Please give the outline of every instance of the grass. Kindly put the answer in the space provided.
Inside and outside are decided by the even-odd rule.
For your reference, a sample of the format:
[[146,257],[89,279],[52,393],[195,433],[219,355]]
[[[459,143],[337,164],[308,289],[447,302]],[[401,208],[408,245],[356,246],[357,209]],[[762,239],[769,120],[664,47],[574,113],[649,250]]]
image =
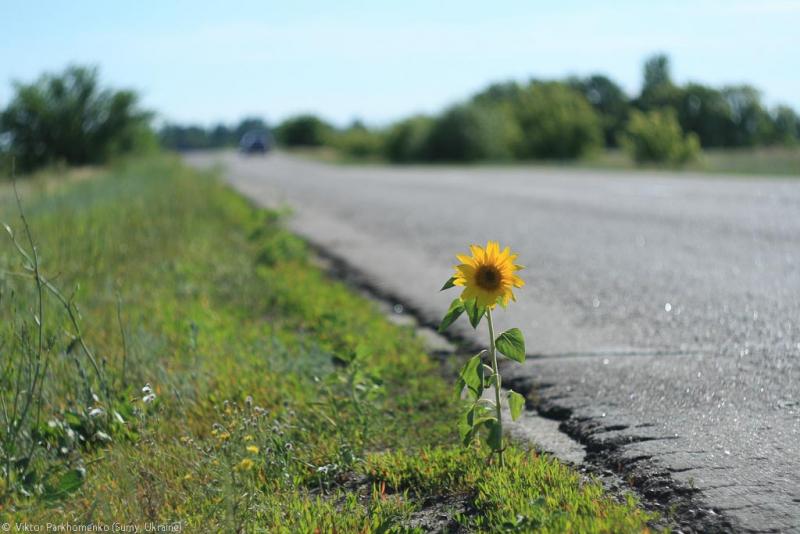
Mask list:
[[[678,170],[707,173],[724,174],[772,175],[779,176],[800,176],[800,147],[760,147],[745,149],[704,149],[696,161],[690,163]],[[648,165],[638,168],[623,151],[619,150],[606,150],[584,161],[575,162],[577,166],[592,168],[615,169],[633,169],[637,168],[675,170],[674,168],[655,165]]]
[[716,149],[704,151],[701,165],[710,172],[729,173],[737,173],[773,175],[800,176],[800,147],[766,147],[751,149],[727,150]]
[[[800,176],[800,147],[762,147],[749,149],[704,149],[697,160],[679,168],[655,164],[638,166],[622,150],[610,149],[595,153],[582,159],[561,161],[557,160],[488,162],[473,163],[467,165],[489,165],[518,166],[522,165],[549,166],[612,170],[633,170],[637,169],[679,171],[719,174],[737,174],[796,177]],[[292,154],[327,163],[342,164],[365,164],[388,163],[377,158],[355,158],[342,153],[331,147],[295,148],[287,151]],[[436,164],[440,165],[456,165],[454,164]]]
[[[170,158],[152,158],[66,180],[64,176],[41,177],[23,187],[24,205],[40,261],[42,277],[61,289],[69,306],[46,293],[41,310],[32,277],[20,276],[20,256],[7,241],[0,249],[0,352],[7,363],[47,361],[39,416],[27,419],[19,442],[32,450],[24,459],[9,443],[8,423],[0,431],[4,457],[13,472],[0,487],[0,520],[44,524],[181,523],[186,531],[353,532],[409,532],[442,527],[477,531],[538,530],[545,532],[642,532],[654,518],[629,498],[620,501],[551,458],[518,447],[507,450],[509,468],[502,472],[486,464],[488,450],[478,444],[466,449],[458,443],[452,389],[412,331],[390,324],[372,304],[325,276],[308,261],[305,243],[283,230],[276,213],[257,209],[209,175],[189,170]],[[24,231],[8,188],[0,189],[0,220],[10,223],[20,241]],[[86,355],[75,348],[79,337],[100,362],[101,373],[91,374]],[[0,394],[8,406],[14,387],[7,374]],[[434,508],[448,517],[442,526],[425,514]],[[65,312],[71,308],[79,315],[79,335]],[[43,332],[41,352],[35,340]]]

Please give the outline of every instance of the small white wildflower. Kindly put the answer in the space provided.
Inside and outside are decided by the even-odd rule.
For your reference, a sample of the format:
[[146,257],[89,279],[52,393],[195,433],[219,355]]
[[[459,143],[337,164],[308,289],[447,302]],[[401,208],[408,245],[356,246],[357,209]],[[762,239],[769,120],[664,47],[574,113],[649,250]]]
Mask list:
[[125,424],[125,422],[121,415],[116,411],[114,411],[114,416],[117,421],[121,424]]
[[59,426],[59,422],[55,420],[49,420],[48,423],[48,427],[51,428],[56,428]]
[[103,409],[101,408],[94,408],[89,411],[89,416],[95,418],[93,417],[98,417],[104,414],[105,413]]
[[144,395],[146,395],[152,393],[152,389],[150,384],[148,383],[146,383],[144,387],[143,386],[141,390]]
[[92,397],[95,402],[99,402],[100,399],[99,398],[95,393],[92,393]]
[[253,397],[249,395],[248,395],[245,400],[245,403],[248,408],[251,408],[253,404]]
[[94,439],[98,441],[107,442],[111,442],[112,438],[106,433],[101,431],[99,431],[94,435]]
[[62,447],[60,448],[60,452],[63,456],[64,455],[68,454],[69,450],[67,447]]
[[148,404],[152,402],[156,399],[156,395],[153,393],[152,393],[145,395],[142,400],[146,404]]

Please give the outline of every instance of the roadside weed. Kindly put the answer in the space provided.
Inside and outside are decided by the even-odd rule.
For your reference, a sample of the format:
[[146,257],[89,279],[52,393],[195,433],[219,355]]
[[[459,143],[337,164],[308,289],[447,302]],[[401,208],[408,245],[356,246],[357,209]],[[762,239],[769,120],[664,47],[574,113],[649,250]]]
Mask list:
[[[312,266],[304,242],[282,228],[275,212],[258,209],[210,175],[191,171],[169,158],[136,161],[26,200],[25,207],[45,273],[58,273],[59,288],[81,288],[70,295],[85,340],[108,383],[109,400],[79,344],[74,355],[65,350],[76,334],[65,308],[56,300],[45,301],[44,324],[56,339],[42,393],[41,419],[50,434],[37,445],[37,473],[49,473],[48,485],[67,490],[48,500],[42,474],[36,476],[44,491],[6,492],[0,499],[0,520],[106,525],[115,523],[181,524],[185,532],[411,532],[454,529],[499,530],[508,518],[523,515],[553,526],[557,512],[587,532],[641,531],[652,517],[603,493],[601,487],[554,461],[505,443],[504,461],[515,473],[487,468],[483,457],[494,451],[476,440],[466,449],[451,423],[460,413],[439,365],[428,357],[413,330],[395,326],[372,304]],[[5,358],[26,323],[35,350],[37,297],[31,279],[4,274],[19,269],[20,258],[13,245],[0,249],[0,354]],[[86,403],[86,387],[72,357],[79,356],[98,400]],[[18,210],[0,192],[0,219],[11,220]],[[101,430],[112,440],[90,441]],[[539,503],[539,494],[553,495],[555,501]]]

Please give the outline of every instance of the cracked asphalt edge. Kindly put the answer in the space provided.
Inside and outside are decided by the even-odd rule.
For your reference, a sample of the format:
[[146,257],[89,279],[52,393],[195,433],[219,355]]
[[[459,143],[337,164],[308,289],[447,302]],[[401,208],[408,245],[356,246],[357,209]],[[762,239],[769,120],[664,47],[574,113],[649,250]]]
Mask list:
[[[628,493],[636,495],[645,509],[658,512],[662,518],[652,527],[688,533],[714,533],[745,531],[731,519],[715,511],[704,500],[700,490],[677,482],[671,475],[669,468],[660,464],[657,459],[647,455],[628,457],[623,454],[625,445],[655,438],[648,437],[622,436],[618,439],[604,439],[597,435],[610,430],[621,430],[627,427],[609,427],[608,422],[574,416],[572,408],[561,403],[557,385],[537,383],[533,378],[515,377],[505,383],[526,397],[526,417],[509,426],[511,435],[555,456],[579,470],[582,474],[599,480],[610,493],[620,500]],[[341,281],[378,304],[391,319],[414,327],[427,343],[432,355],[445,364],[449,355],[476,352],[484,348],[456,331],[438,332],[438,319],[411,305],[401,296],[381,288],[371,281],[370,277],[346,260],[307,236],[302,236],[312,251],[319,266],[333,278]],[[556,430],[568,439],[556,439],[552,434],[542,447],[540,433],[551,434]],[[404,316],[404,320],[398,321],[398,316]],[[443,342],[452,348],[446,349]]]

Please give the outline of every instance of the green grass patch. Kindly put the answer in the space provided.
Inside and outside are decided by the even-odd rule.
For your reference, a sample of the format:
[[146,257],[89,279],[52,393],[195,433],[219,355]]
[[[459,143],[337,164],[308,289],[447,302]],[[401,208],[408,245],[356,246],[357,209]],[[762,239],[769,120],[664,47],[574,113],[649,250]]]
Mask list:
[[[454,499],[464,504],[450,524],[481,532],[504,529],[591,532],[643,531],[653,518],[630,500],[621,503],[551,458],[512,448],[507,452],[509,467],[501,472],[486,463],[489,450],[479,445],[463,449],[454,424],[458,410],[448,383],[411,330],[393,325],[371,304],[311,266],[304,242],[283,230],[275,213],[257,209],[209,175],[189,170],[173,159],[148,159],[60,184],[25,188],[23,200],[43,275],[61,290],[68,306],[46,291],[40,309],[35,285],[9,239],[0,247],[0,349],[4,357],[2,400],[7,407],[31,375],[12,371],[45,361],[39,411],[23,420],[24,429],[15,436],[0,411],[3,481],[0,487],[0,518],[38,523],[181,523],[190,531],[349,532],[413,531],[426,528],[423,513],[437,499]],[[0,221],[7,221],[23,246],[24,230],[8,189],[0,190]],[[88,355],[96,358],[100,372],[94,373]],[[78,332],[67,311],[77,315]]]

